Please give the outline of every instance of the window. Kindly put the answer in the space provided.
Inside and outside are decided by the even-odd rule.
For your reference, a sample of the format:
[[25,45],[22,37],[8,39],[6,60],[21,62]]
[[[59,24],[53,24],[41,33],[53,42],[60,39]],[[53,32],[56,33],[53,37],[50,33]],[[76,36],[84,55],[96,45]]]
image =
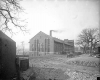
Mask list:
[[44,46],[42,42],[42,52],[44,52]]
[[48,52],[50,52],[50,39],[48,39]]
[[32,44],[32,51],[34,51],[34,44]]
[[48,39],[45,39],[45,52],[50,52],[50,39],[46,38]]
[[39,40],[37,38],[37,51],[39,51]]
[[40,51],[40,43],[38,43],[38,51]]
[[47,45],[46,47],[47,42],[45,38],[45,53],[46,51],[47,47],[46,49]]
[[34,40],[34,51],[36,51],[36,40]]

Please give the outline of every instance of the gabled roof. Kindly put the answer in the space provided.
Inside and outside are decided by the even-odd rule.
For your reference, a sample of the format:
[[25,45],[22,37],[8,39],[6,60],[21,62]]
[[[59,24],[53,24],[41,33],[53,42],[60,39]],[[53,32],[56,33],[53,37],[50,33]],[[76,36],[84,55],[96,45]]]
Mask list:
[[40,32],[36,34],[33,38],[29,39],[31,40],[36,36],[39,34],[43,34],[46,35],[54,40],[54,41],[66,44],[70,46],[73,46],[69,44],[63,40],[56,38],[46,34],[47,33],[45,33],[41,31]]
[[6,39],[11,41],[16,42],[13,40],[1,31],[0,32],[0,38]]
[[53,37],[54,41],[55,41],[66,44],[66,45],[73,46],[69,44],[63,40]]
[[36,36],[39,34],[43,34],[49,36],[47,37],[51,37],[52,36],[48,35],[45,33],[41,31],[38,33],[37,33],[34,37],[30,39],[30,41]]
[[61,43],[63,43],[63,40],[53,37],[51,38],[55,39],[53,40]]

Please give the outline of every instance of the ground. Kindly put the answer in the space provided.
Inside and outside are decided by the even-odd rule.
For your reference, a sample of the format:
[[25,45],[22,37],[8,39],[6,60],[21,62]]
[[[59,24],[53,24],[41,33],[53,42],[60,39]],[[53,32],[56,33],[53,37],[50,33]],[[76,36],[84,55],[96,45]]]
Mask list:
[[[58,75],[61,77],[59,77],[56,79],[55,80],[96,80],[97,77],[100,77],[99,72],[100,72],[99,69],[100,65],[99,60],[99,58],[91,57],[83,55],[78,57],[72,58],[67,58],[67,56],[65,55],[48,55],[50,56],[35,57],[31,59],[30,60],[30,64],[32,68],[33,66],[33,70],[36,71],[37,68],[37,72],[39,72],[38,76],[39,75],[41,75],[40,72],[42,72],[42,74],[46,75],[47,78],[45,79],[49,80],[53,80],[55,79],[53,78],[57,76],[55,75],[56,73],[58,77]],[[61,74],[60,75],[59,74],[61,71],[59,73],[59,68],[60,69],[64,72],[62,72],[63,74],[64,75],[68,77],[66,78],[64,78],[64,76],[62,78]],[[52,68],[53,70],[51,72],[47,73],[45,73],[51,70]],[[50,70],[46,70],[46,69],[50,69]],[[55,72],[54,70],[55,68],[56,70]]]

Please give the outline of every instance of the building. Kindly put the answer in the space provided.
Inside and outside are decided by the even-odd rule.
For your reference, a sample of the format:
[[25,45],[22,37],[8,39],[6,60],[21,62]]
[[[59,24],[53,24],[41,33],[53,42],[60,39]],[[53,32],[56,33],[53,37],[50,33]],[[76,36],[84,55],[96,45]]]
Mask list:
[[15,74],[16,76],[16,67],[15,63],[16,57],[16,42],[9,37],[1,31],[0,32],[0,80],[12,80],[10,79],[14,77]]
[[31,37],[29,44],[30,42],[30,51],[43,52],[50,52],[53,53],[51,52],[55,53],[53,52],[58,53],[64,51],[70,52],[74,52],[74,40],[70,40],[66,39],[62,40],[59,39],[46,34],[43,32],[41,31],[37,34],[32,38]]

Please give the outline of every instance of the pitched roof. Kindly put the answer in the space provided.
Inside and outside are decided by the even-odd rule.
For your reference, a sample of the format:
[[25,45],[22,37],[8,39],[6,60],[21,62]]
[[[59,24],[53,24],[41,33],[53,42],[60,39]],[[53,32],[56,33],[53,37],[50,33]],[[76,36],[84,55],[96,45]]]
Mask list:
[[53,40],[58,42],[66,44],[71,46],[73,46],[69,44],[63,40],[59,39],[55,37],[53,37],[49,35],[48,35],[45,33],[41,31],[40,32],[36,34],[33,38],[29,39],[31,40],[36,36],[41,33],[50,37],[51,38],[53,38]]
[[63,40],[53,37],[54,41],[55,41],[66,44],[67,45],[72,46],[72,45],[68,43]]
[[39,34],[42,34],[46,35],[50,37],[50,36],[41,31],[39,32],[35,35],[35,36],[31,38],[29,42],[36,36]]
[[14,40],[13,40],[1,31],[0,32],[0,38],[7,39],[7,40],[15,42]]

